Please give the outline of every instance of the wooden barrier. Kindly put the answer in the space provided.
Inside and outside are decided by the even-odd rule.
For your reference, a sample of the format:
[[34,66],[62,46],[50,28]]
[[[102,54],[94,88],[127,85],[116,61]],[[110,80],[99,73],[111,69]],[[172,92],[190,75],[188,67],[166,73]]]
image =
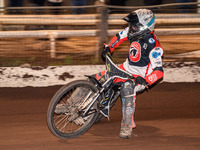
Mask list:
[[[18,38],[48,38],[51,36],[49,35],[54,35],[55,38],[59,38],[76,37],[93,37],[97,35],[98,30],[42,30],[38,31],[0,31],[0,39],[13,38],[13,39]],[[155,33],[158,35],[196,35],[196,34],[200,35],[200,28],[172,28],[168,29],[155,29]],[[112,30],[108,30],[108,36],[112,36],[119,32],[123,30],[124,29],[114,29]]]
[[[101,15],[94,14],[89,15],[0,15],[0,25],[46,25],[67,26],[65,25],[74,26],[97,26],[97,30],[45,30],[37,31],[39,30],[33,31],[0,31],[0,39],[4,39],[33,38],[47,38],[50,40],[51,54],[51,58],[56,58],[56,53],[55,44],[57,38],[78,37],[95,37],[99,36],[100,31],[97,25],[102,21],[99,19]],[[171,15],[163,14],[156,14],[156,25],[176,25],[180,24],[181,25],[185,24],[192,25],[196,25],[200,24],[200,14],[169,14]],[[200,35],[200,28],[168,28],[170,29],[162,28],[156,28],[155,31],[157,35]],[[127,23],[121,19],[126,15],[122,14],[109,14],[108,17],[108,24],[111,25],[121,26]],[[124,29],[113,29],[111,30],[107,30],[107,36],[112,36]]]
[[[185,19],[180,18],[182,19],[156,19],[156,25],[187,25],[185,24],[190,25],[194,25],[199,24],[200,26],[200,18],[194,18],[196,19],[190,18]],[[127,24],[125,21],[116,19],[111,19],[113,20],[108,20],[108,24],[111,25],[123,25]]]
[[[97,25],[98,21],[99,22],[101,21],[98,19],[94,19],[88,20],[90,19],[83,19],[79,20],[75,19],[71,20],[73,19],[48,19],[38,18],[30,19],[24,18],[26,19],[7,18],[0,18],[0,25],[48,25],[67,26],[82,26],[86,25],[89,26],[93,26]],[[186,24],[192,25],[199,24],[200,24],[200,18],[181,18],[177,19],[156,19],[156,24],[159,25],[176,25],[181,24],[179,25]],[[127,24],[124,20],[120,19],[112,19],[108,20],[108,22],[109,25],[123,25]]]
[[[50,45],[51,49],[50,50],[50,54],[51,58],[55,58],[56,56],[56,51],[55,46],[56,38],[78,37],[96,37],[98,33],[98,30],[44,30],[40,31],[1,31],[0,34],[0,39],[10,39],[29,38],[48,38],[50,41]],[[200,28],[172,28],[168,29],[155,29],[156,34],[159,35],[200,35]],[[114,30],[108,30],[108,36],[114,36],[114,35],[124,29],[116,29]]]
[[[84,25],[93,26],[100,22],[99,18],[98,20],[99,15],[95,14],[92,14],[88,15],[1,15],[0,18],[0,25],[60,25],[58,26],[67,25],[72,25],[70,26],[77,25],[79,26]],[[156,24],[159,25],[167,25],[188,24],[200,24],[200,15],[198,14],[170,14],[172,15],[166,14],[156,14]],[[127,23],[121,19],[126,15],[124,14],[110,14],[108,17],[108,24],[111,25],[123,25]]]
[[[77,15],[73,14],[74,15],[68,14],[64,15],[0,15],[0,19],[5,18],[22,19],[35,19],[39,18],[48,19],[70,19],[77,20],[81,19],[86,20],[91,19],[95,19],[100,15],[96,14],[81,14]],[[174,19],[174,18],[178,19],[195,18],[200,18],[200,15],[198,14],[185,14],[187,13],[181,14],[161,14],[157,13],[159,14],[155,14],[155,18],[158,19]],[[127,15],[129,14],[109,14],[108,17],[110,19],[121,19]]]
[[[156,29],[154,30],[157,36],[158,35],[164,35],[162,36],[171,35],[200,35],[200,28],[173,28],[165,29],[167,28],[163,29],[165,28],[161,29]],[[115,34],[120,31],[123,31],[119,29],[116,30],[115,28],[114,30],[110,30],[108,31],[108,35],[111,36]]]
[[96,25],[100,20],[95,19],[89,20],[71,20],[65,19],[67,20],[61,19],[41,19],[43,18],[39,19],[14,19],[4,18],[0,20],[0,25],[51,25],[64,26],[62,25],[67,26],[65,25],[77,26],[77,25],[81,26],[85,25],[92,26]]

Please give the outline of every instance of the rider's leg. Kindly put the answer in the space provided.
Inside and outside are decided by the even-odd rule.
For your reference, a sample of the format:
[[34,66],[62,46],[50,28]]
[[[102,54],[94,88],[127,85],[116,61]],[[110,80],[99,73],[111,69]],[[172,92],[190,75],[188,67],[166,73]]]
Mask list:
[[[105,70],[103,71],[102,71],[98,73],[93,75],[94,79],[95,77],[97,81],[98,80],[101,85],[106,81],[106,70]],[[107,105],[108,107],[109,102],[113,95],[114,91],[112,89],[108,91],[105,93],[105,99],[102,104],[106,107]],[[114,79],[114,84],[119,83],[120,86],[122,81],[123,82],[126,81],[122,79],[116,79],[115,81]],[[122,65],[117,66],[123,70],[125,70],[125,67],[124,69],[123,64],[120,64]]]
[[[109,108],[110,110],[109,106],[110,100],[112,97],[114,93],[115,92],[111,89],[109,90],[107,90],[104,94],[102,105],[103,109],[100,110],[100,113],[104,116],[108,118],[109,118]],[[97,82],[98,80],[101,85],[106,81],[106,71],[101,71],[103,72],[100,72],[96,74],[92,75],[95,79],[96,77]]]
[[[101,85],[106,81],[106,71],[101,71],[103,72],[100,72],[92,76],[96,78],[96,80],[98,80]],[[109,101],[113,95],[114,91],[111,89],[107,91],[104,93],[105,98],[102,104],[106,107],[108,106],[109,102]]]
[[96,74],[92,75],[95,79],[96,77],[96,80],[100,81],[98,82],[102,84],[105,82],[106,78],[106,71],[105,70]]
[[129,138],[131,137],[132,129],[133,128],[135,127],[134,119],[135,101],[136,92],[134,91],[134,87],[133,82],[129,81],[127,81],[122,84],[121,90],[122,106],[122,119],[121,124],[120,137],[123,138]]
[[135,110],[136,104],[136,93],[144,90],[145,88],[145,86],[141,85],[136,85],[135,87],[131,81],[127,81],[122,85],[121,90],[122,104],[123,104],[122,109],[122,116],[123,116],[121,124],[120,137],[123,138],[129,138],[131,137],[132,129],[136,127],[136,125],[134,119]]

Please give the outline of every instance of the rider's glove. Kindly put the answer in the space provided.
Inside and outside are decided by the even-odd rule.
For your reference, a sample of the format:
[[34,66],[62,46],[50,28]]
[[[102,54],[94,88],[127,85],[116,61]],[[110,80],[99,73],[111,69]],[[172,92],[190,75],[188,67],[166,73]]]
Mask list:
[[111,51],[108,45],[104,45],[104,48],[101,53],[101,57],[104,62],[106,59],[106,54],[110,54]]
[[144,85],[147,89],[149,85],[147,81],[142,77],[139,76],[135,78],[136,83],[143,85]]

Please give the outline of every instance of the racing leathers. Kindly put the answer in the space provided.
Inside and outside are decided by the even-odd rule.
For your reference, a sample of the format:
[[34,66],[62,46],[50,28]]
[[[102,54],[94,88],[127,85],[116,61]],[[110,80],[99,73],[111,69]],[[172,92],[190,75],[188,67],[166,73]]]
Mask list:
[[[130,41],[130,45],[128,57],[124,63],[119,66],[121,69],[125,70],[130,73],[131,73],[136,77],[140,76],[141,77],[145,79],[148,86],[150,86],[163,77],[162,58],[161,58],[164,52],[160,44],[158,39],[154,33],[153,31],[148,34],[140,38],[136,41]],[[133,128],[137,127],[136,126],[134,120],[134,115],[136,96],[136,92],[141,91],[145,89],[145,86],[139,84],[135,85],[131,85],[131,83],[126,81],[122,81],[121,79],[117,79],[119,80],[115,80],[115,82],[120,82],[122,83],[121,90],[121,95],[123,107],[122,110],[123,119],[122,117],[122,124],[124,124]],[[115,35],[107,46],[110,48],[110,52],[112,53],[114,49],[118,47],[121,43],[127,40],[127,34],[129,30],[129,26],[126,29],[120,32]],[[106,73],[104,70],[103,72],[96,74],[97,81],[101,77]]]
[[[125,70],[137,76],[139,76],[143,77],[147,81],[149,85],[151,85],[161,78],[163,77],[162,61],[163,49],[162,49],[158,39],[155,35],[153,31],[151,33],[144,36],[136,41],[130,41],[129,55],[125,62],[122,64]],[[128,26],[126,29],[122,31],[115,35],[108,45],[112,53],[115,48],[117,47],[123,42],[127,40],[127,33],[129,29],[128,30]]]

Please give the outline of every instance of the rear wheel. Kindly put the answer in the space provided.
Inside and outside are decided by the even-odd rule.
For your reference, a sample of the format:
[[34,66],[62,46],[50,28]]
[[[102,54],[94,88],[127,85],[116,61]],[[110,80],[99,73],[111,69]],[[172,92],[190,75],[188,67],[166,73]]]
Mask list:
[[97,88],[91,82],[84,80],[79,80],[70,83],[64,86],[60,89],[57,92],[53,97],[50,102],[47,113],[47,124],[50,131],[56,136],[60,138],[66,139],[69,138],[74,138],[83,134],[92,126],[96,119],[99,112],[97,105],[98,105],[98,101],[95,102],[92,106],[87,113],[84,113],[85,109],[81,110],[80,110],[79,106],[82,104],[85,99],[88,99],[92,97],[97,92]]

